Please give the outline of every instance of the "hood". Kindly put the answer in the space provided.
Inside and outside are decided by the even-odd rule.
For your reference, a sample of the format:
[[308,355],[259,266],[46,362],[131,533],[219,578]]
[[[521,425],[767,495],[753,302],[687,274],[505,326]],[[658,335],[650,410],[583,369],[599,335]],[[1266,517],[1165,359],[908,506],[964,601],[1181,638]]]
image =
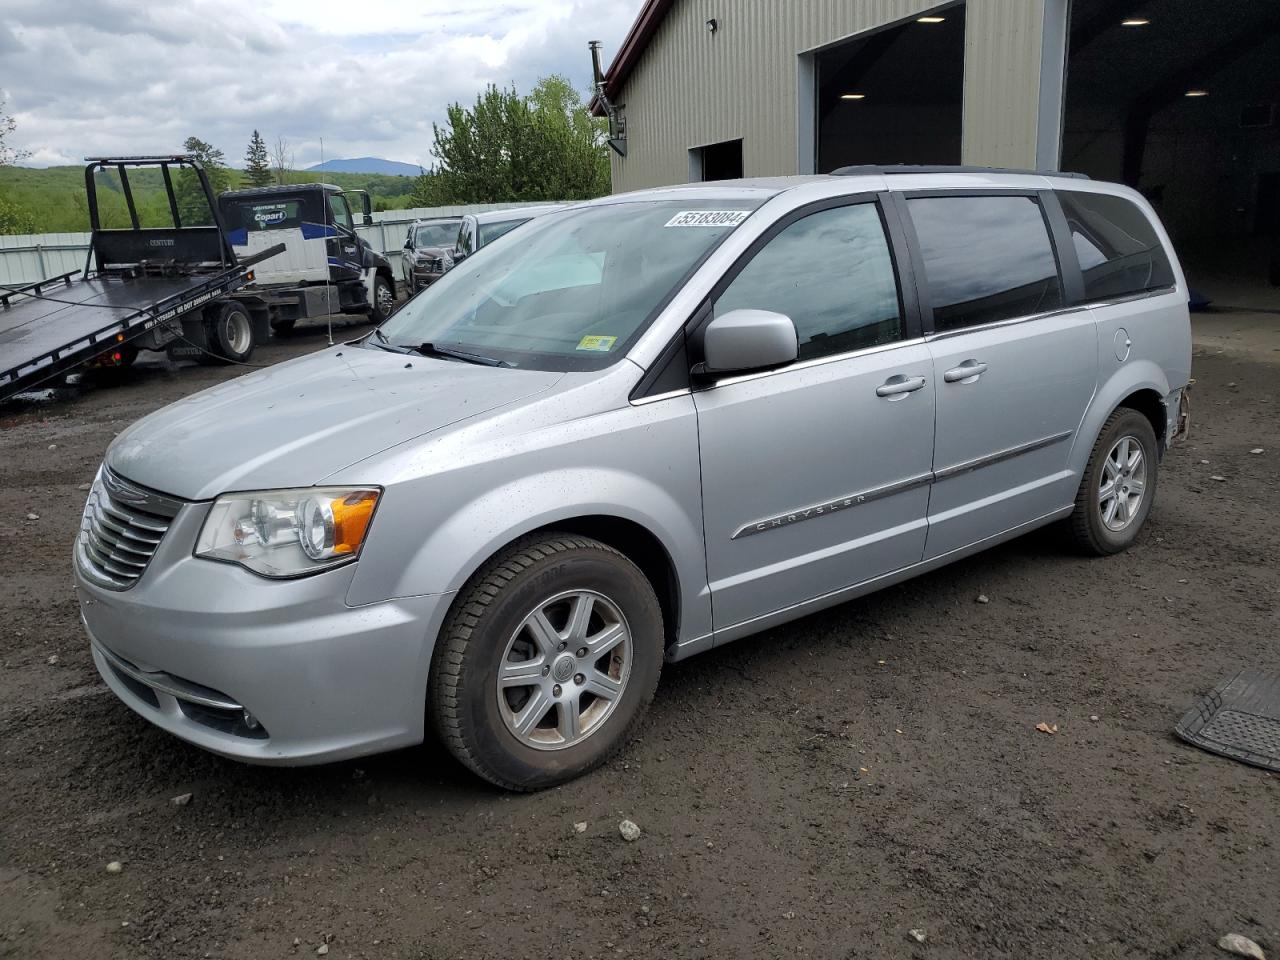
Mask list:
[[423,255],[434,258],[443,256],[447,254],[451,254],[453,248],[448,246],[425,246],[416,248],[414,253]]
[[340,469],[396,445],[550,388],[563,373],[486,367],[344,345],[241,377],[167,406],[130,426],[112,443],[105,460],[112,470],[138,484],[185,499],[209,499],[228,491],[310,486]]

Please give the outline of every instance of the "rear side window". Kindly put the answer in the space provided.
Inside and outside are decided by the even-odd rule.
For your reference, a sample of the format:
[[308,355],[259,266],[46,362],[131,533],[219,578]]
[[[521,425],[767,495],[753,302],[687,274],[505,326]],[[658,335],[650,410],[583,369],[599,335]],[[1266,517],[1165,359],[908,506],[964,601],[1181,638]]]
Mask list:
[[1094,300],[1131,295],[1172,286],[1174,282],[1172,267],[1153,226],[1141,209],[1123,197],[1075,191],[1059,191],[1058,195],[1068,222],[1072,240],[1083,274],[1085,299]]
[[767,243],[731,282],[715,303],[716,317],[738,308],[764,309],[788,315],[796,325],[801,361],[892,342],[903,337],[903,324],[894,267],[877,205],[864,203],[815,212],[787,226]]
[[496,240],[518,226],[526,222],[527,218],[482,224],[479,229],[479,245],[482,247]]
[[1037,199],[1026,196],[956,196],[908,198],[908,207],[919,240],[928,292],[932,303],[935,331],[948,331],[1058,309],[1063,303],[1061,282],[1045,219]]

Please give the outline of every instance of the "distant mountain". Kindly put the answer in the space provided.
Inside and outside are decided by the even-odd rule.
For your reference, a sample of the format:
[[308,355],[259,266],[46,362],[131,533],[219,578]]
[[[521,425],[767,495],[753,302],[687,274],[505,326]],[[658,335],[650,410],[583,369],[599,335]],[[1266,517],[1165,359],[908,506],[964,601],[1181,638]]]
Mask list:
[[374,157],[360,157],[349,159],[332,159],[306,169],[310,171],[339,172],[377,174],[401,176],[419,176],[420,168],[416,165]]

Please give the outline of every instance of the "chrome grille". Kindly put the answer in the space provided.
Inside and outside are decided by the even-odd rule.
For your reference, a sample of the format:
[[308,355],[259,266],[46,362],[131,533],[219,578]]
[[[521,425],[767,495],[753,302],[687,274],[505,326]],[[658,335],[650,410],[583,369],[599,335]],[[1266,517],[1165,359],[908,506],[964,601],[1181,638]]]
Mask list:
[[108,589],[125,590],[132,586],[143,574],[183,502],[138,487],[114,474],[104,466],[93,483],[84,510],[77,546],[77,555],[81,571],[90,580]]

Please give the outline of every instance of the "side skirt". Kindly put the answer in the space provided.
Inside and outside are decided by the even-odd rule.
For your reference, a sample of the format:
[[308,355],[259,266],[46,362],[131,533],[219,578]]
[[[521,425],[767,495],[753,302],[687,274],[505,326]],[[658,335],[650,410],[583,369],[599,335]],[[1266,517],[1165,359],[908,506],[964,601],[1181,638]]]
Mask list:
[[928,572],[1017,537],[1070,515],[1075,505],[1067,505],[1042,516],[967,546],[866,581],[861,582],[701,636],[680,642],[667,650],[666,661],[675,662],[735,640],[843,603]]

